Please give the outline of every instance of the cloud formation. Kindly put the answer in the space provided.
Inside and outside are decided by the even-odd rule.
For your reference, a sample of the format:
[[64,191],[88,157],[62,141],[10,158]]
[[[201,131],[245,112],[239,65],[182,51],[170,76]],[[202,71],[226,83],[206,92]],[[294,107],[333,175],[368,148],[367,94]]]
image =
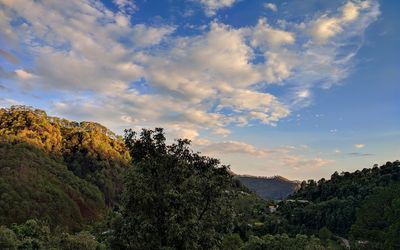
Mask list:
[[221,9],[222,8],[231,7],[234,3],[238,1],[239,0],[198,0],[204,7],[207,15],[212,16],[216,14],[217,10]]
[[[261,15],[254,25],[236,26],[225,24],[223,18],[216,18],[200,27],[193,33],[180,33],[181,25],[161,22],[145,23],[134,23],[134,11],[140,11],[133,1],[113,0],[116,10],[109,9],[101,1],[87,0],[56,1],[52,0],[35,1],[13,0],[0,0],[0,41],[3,45],[0,56],[10,62],[17,62],[6,51],[19,51],[28,56],[30,64],[16,66],[10,71],[0,68],[0,75],[10,77],[40,92],[53,91],[59,94],[55,100],[51,100],[52,112],[78,119],[89,119],[99,121],[118,131],[126,127],[164,127],[176,137],[185,137],[199,141],[203,134],[215,136],[221,140],[221,145],[207,146],[209,151],[224,148],[236,154],[243,153],[254,156],[279,155],[268,150],[261,150],[237,141],[229,140],[230,128],[237,126],[250,126],[256,124],[275,126],[294,111],[311,104],[315,88],[328,88],[346,78],[353,64],[353,58],[362,44],[364,31],[379,15],[379,5],[376,0],[348,1],[335,10],[308,16],[301,20],[291,21],[282,19],[272,23]],[[213,16],[221,9],[231,7],[239,0],[197,0],[209,16]],[[327,164],[324,160],[281,154],[281,163],[293,166],[307,165],[320,166]],[[264,7],[277,12],[276,5],[267,2]],[[272,85],[281,91],[270,92]]]
[[[318,157],[307,157],[302,155],[301,152],[310,148],[302,146],[288,146],[272,148],[259,148],[251,144],[237,141],[230,141],[214,142],[201,140],[199,144],[195,139],[194,144],[201,152],[211,155],[218,156],[223,156],[236,155],[241,155],[253,157],[257,157],[257,162],[261,162],[263,165],[261,171],[268,172],[282,173],[288,170],[291,171],[297,171],[301,170],[306,171],[314,171],[318,170],[322,167],[332,163],[332,161]],[[253,163],[249,162],[247,167],[251,168]]]

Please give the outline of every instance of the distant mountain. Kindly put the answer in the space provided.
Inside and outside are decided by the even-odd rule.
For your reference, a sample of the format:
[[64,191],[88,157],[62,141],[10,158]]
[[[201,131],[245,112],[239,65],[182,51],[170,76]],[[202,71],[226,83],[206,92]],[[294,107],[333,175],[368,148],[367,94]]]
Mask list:
[[300,186],[300,182],[296,181],[292,181],[280,176],[268,177],[262,177],[243,175],[239,175],[234,178],[239,179],[242,184],[262,198],[266,200],[279,200],[284,199],[288,196],[296,191]]
[[22,223],[28,219],[34,218],[48,222],[52,226],[62,226],[71,229],[79,228],[85,224],[99,219],[104,213],[107,207],[112,207],[119,203],[119,197],[122,191],[123,174],[130,160],[130,155],[125,146],[122,138],[117,136],[100,124],[91,122],[76,122],[49,116],[43,111],[24,106],[14,106],[6,109],[0,109],[0,224]]

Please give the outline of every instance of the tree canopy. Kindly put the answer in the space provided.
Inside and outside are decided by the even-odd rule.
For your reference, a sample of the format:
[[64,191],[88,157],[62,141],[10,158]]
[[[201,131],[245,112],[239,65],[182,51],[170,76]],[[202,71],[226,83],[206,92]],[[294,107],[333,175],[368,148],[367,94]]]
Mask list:
[[126,131],[125,142],[132,156],[132,166],[126,178],[126,188],[123,201],[123,209],[119,217],[114,222],[114,234],[113,247],[123,249],[212,249],[221,245],[224,232],[229,232],[232,226],[231,222],[232,214],[230,200],[232,185],[232,179],[227,166],[220,165],[218,160],[194,153],[189,147],[190,143],[188,140],[177,140],[174,144],[167,145],[163,129],[143,130],[139,136],[131,130]]

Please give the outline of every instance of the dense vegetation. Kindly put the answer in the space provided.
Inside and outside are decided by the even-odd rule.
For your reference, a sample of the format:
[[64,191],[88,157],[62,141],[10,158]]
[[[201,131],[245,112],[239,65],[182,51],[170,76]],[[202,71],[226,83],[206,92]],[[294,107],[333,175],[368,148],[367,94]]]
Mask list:
[[325,234],[338,239],[342,237],[349,239],[357,248],[366,249],[399,249],[399,243],[400,229],[398,217],[400,209],[399,195],[400,175],[400,161],[386,163],[382,167],[375,166],[370,169],[357,170],[353,173],[345,172],[340,174],[334,173],[329,180],[322,179],[318,181],[310,180],[301,184],[301,188],[286,200],[275,204],[278,208],[276,213],[260,213],[254,227],[250,231],[256,235],[286,233],[290,235],[302,234],[313,235]]
[[[303,224],[311,230],[318,230],[324,226],[328,227],[331,231],[340,235],[348,235],[350,229],[356,220],[356,214],[357,210],[365,201],[368,196],[391,184],[400,182],[400,161],[386,163],[382,167],[375,166],[369,169],[358,170],[353,173],[346,172],[339,174],[336,172],[332,175],[330,180],[321,179],[317,182],[312,180],[302,183],[300,190],[290,197],[293,199],[302,199],[310,201],[304,208],[290,216],[292,221],[298,224]],[[287,211],[287,217],[289,218],[290,211]]]
[[126,177],[126,190],[123,202],[123,209],[114,223],[113,232],[112,248],[117,249],[212,249],[221,245],[223,234],[229,232],[232,221],[231,197],[233,189],[231,176],[226,166],[220,165],[218,160],[207,157],[194,153],[189,149],[189,140],[179,140],[170,145],[166,145],[162,129],[153,130],[143,130],[139,137],[132,131],[126,131],[126,144],[133,156],[133,166]]
[[271,177],[272,178],[264,177],[260,177],[243,175],[234,177],[240,180],[240,182],[244,185],[250,190],[256,193],[257,195],[266,200],[282,200],[294,192],[299,188],[299,182],[295,181],[291,181],[283,177],[279,176]]
[[48,116],[44,111],[22,106],[14,106],[8,109],[0,109],[0,180],[0,223],[8,225],[12,222],[21,223],[30,218],[36,218],[47,222],[52,226],[56,225],[71,228],[79,227],[82,223],[99,219],[104,212],[106,206],[111,207],[118,204],[123,185],[123,172],[127,167],[130,160],[130,156],[122,140],[100,124],[88,122],[71,122],[67,120]]
[[53,226],[61,226],[73,229],[81,226],[84,221],[88,222],[99,219],[101,213],[105,208],[103,195],[96,186],[76,176],[63,165],[51,158],[41,150],[25,143],[11,144],[0,143],[0,224],[9,225],[16,222],[21,223],[31,218],[37,218],[47,222]]
[[350,235],[365,242],[369,242],[368,246],[372,249],[400,249],[400,183],[392,184],[386,187],[379,188],[363,202],[361,207],[358,210],[356,214],[356,220],[351,228]]
[[[264,250],[269,249],[344,249],[350,246],[354,249],[400,249],[400,162],[389,162],[382,166],[349,173],[334,173],[330,180],[309,181],[301,183],[300,188],[284,201],[264,200],[240,183],[240,179],[233,176],[228,167],[220,164],[218,160],[192,152],[189,140],[177,140],[172,144],[167,144],[162,129],[144,130],[139,134],[127,129],[124,139],[117,136],[99,124],[88,122],[78,123],[48,116],[42,111],[20,106],[0,110],[0,249],[224,249]],[[265,186],[270,193],[281,186]],[[259,189],[263,184],[257,182],[255,186]]]
[[106,249],[106,245],[96,241],[93,235],[86,231],[82,231],[75,234],[57,231],[52,232],[48,226],[35,220],[29,220],[21,224],[14,224],[10,227],[0,226],[0,249],[10,250],[23,249],[35,249],[58,250],[99,250]]

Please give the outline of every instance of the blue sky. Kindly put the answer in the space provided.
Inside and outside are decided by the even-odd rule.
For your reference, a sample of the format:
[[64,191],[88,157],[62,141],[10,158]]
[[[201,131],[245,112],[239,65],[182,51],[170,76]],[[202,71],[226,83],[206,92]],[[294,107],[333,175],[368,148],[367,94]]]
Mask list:
[[294,1],[244,0],[124,0],[104,1],[86,0],[54,1],[0,0],[0,106],[23,104],[45,109],[49,114],[80,121],[89,120],[100,122],[120,134],[124,128],[165,127],[169,138],[185,137],[192,140],[194,148],[208,155],[218,157],[236,173],[267,176],[280,175],[293,179],[329,177],[334,171],[351,171],[400,158],[400,98],[400,61],[400,39],[399,20],[396,16],[400,9],[400,2],[371,0],[324,1],[320,0]]

